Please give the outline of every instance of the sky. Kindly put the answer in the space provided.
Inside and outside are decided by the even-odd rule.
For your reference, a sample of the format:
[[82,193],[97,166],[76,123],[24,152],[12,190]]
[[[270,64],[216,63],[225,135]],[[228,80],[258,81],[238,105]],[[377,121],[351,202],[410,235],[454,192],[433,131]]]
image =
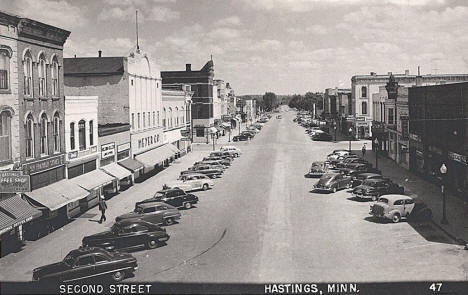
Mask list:
[[98,50],[103,50],[103,56],[125,56],[136,46],[135,21],[135,10],[139,11],[139,46],[163,71],[174,70],[185,70],[185,64],[192,63],[192,69],[200,69],[212,56],[215,67],[215,78],[229,82],[238,94],[260,94],[270,91],[280,94],[302,94],[308,91],[322,91],[326,88],[350,88],[352,75],[373,73],[384,74],[388,72],[401,73],[408,69],[414,75],[420,65],[422,74],[449,73],[468,73],[468,1],[460,0],[0,0],[0,9],[72,31],[64,46],[64,57],[74,57],[97,56]]

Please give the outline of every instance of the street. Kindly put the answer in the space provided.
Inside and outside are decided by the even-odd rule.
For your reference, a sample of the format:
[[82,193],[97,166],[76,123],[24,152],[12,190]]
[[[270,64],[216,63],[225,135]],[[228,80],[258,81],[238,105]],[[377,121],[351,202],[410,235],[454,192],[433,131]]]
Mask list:
[[[134,276],[124,282],[139,281],[228,283],[351,281],[349,282],[421,281],[468,280],[468,253],[437,228],[428,222],[420,224],[403,221],[397,224],[376,221],[368,214],[370,202],[359,202],[351,199],[351,194],[345,190],[330,194],[312,193],[312,186],[318,180],[303,178],[312,162],[322,160],[334,149],[348,149],[348,142],[313,142],[304,133],[304,129],[292,121],[295,112],[282,112],[283,119],[272,118],[251,142],[230,143],[241,149],[243,153],[215,184],[213,190],[194,192],[201,200],[193,209],[181,210],[182,216],[179,223],[165,228],[171,237],[166,246],[152,250],[134,251],[139,267]],[[0,281],[30,281],[33,268],[60,260],[71,250],[79,246],[83,236],[101,231],[111,226],[115,217],[133,209],[135,202],[149,197],[167,181],[175,180],[180,172],[210,152],[212,145],[196,145],[193,152],[180,159],[163,172],[122,192],[109,201],[108,218],[104,224],[97,224],[98,210],[94,208],[64,227],[39,240],[29,243],[20,253],[13,253],[0,259]]]

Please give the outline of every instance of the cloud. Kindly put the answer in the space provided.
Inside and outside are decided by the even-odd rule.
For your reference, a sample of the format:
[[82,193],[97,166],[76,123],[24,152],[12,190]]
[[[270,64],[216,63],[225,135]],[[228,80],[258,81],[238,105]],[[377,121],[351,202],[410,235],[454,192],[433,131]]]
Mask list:
[[[91,38],[86,42],[82,42],[76,43],[72,36],[67,42],[67,45],[64,49],[64,57],[72,57],[76,54],[77,57],[92,57],[98,55],[98,50],[102,50],[102,56],[126,56],[135,46],[135,41],[128,38],[107,38],[103,39]],[[146,44],[145,40],[141,40],[143,44]]]
[[221,28],[217,28],[208,33],[208,37],[209,36],[214,39],[228,39],[237,38],[241,37],[242,33],[242,31],[240,30],[230,28],[226,28],[222,27]]
[[128,6],[139,7],[146,7],[153,4],[170,3],[174,3],[177,1],[175,0],[104,0],[104,3],[108,4],[108,5],[124,7]]
[[169,8],[160,6],[157,6],[150,9],[149,13],[144,13],[145,17],[145,19],[153,21],[164,22],[175,20],[180,18],[180,13]]
[[[180,13],[169,8],[161,6],[153,6],[152,8],[145,10],[139,12],[139,17],[141,21],[149,21],[166,22],[180,18]],[[105,10],[101,11],[98,16],[98,19],[102,21],[110,20],[114,20],[129,19],[133,19],[136,9],[134,6],[129,6],[127,7],[115,7]]]
[[239,17],[237,16],[232,16],[230,17],[221,19],[215,22],[214,26],[227,26],[231,25],[233,26],[237,26],[241,24],[241,21]]
[[130,16],[133,16],[135,13],[135,9],[132,7],[122,8],[118,7],[114,7],[109,9],[103,10],[101,11],[98,16],[98,20],[104,21],[108,20],[117,19],[126,19]]

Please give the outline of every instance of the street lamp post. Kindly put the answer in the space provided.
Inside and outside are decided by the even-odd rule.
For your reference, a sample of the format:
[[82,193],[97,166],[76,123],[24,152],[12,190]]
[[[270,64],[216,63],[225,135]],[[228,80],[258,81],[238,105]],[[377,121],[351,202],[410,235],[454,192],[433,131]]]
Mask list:
[[337,127],[335,124],[334,129],[334,140],[336,143],[336,135]]
[[440,170],[442,178],[441,190],[442,194],[443,201],[442,206],[443,215],[441,220],[441,224],[448,224],[448,221],[446,217],[446,199],[445,186],[445,182],[447,170],[445,163],[442,163]]
[[228,138],[228,142],[231,142],[231,128],[229,128]]
[[375,162],[375,166],[377,170],[378,168],[378,159],[379,145],[379,141],[377,137],[374,142],[375,144],[375,157],[376,155]]
[[349,135],[349,152],[351,152],[351,144],[352,134],[353,130],[351,126],[348,131],[349,132],[348,137]]
[[215,148],[215,133],[210,134],[212,135],[213,149],[214,152]]

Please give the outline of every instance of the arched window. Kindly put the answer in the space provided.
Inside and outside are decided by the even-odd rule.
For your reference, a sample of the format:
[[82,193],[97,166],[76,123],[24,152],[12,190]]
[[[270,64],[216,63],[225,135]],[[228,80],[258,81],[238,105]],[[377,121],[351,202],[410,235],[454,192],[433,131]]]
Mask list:
[[367,114],[367,102],[362,102],[362,114]]
[[30,96],[33,94],[32,91],[32,86],[33,88],[32,81],[32,58],[29,51],[25,53],[25,55],[23,63],[24,71],[24,94]]
[[10,61],[11,55],[10,57],[10,52],[4,49],[0,49],[0,89],[7,90],[9,89],[9,81],[10,65]]
[[61,148],[60,147],[60,117],[58,113],[55,113],[53,121],[53,128],[54,146],[54,152],[60,152]]
[[48,133],[47,131],[48,121],[47,117],[45,113],[43,113],[40,120],[40,150],[41,154],[48,154],[48,141],[47,139]]
[[177,106],[175,109],[175,125],[178,126],[179,124],[179,111]]
[[172,108],[169,108],[168,121],[169,128],[173,127],[172,126]]
[[366,86],[362,86],[361,89],[361,97],[366,98],[367,96],[367,88]]
[[70,124],[70,150],[74,150],[75,148],[75,123],[73,122],[71,123]]
[[80,120],[78,123],[78,127],[79,137],[78,136],[79,144],[79,150],[85,150],[86,148],[86,137],[85,126],[86,124],[84,120]]
[[0,111],[0,162],[4,161],[8,161],[11,160],[11,116],[12,118],[10,111]]
[[39,89],[39,96],[44,98],[47,94],[47,80],[46,63],[45,58],[43,54],[41,54],[40,58],[39,56],[38,69]]
[[94,144],[94,125],[93,120],[90,120],[89,123],[89,146],[95,145]]
[[31,114],[29,114],[26,120],[25,130],[26,144],[26,158],[30,158],[34,157],[34,120]]
[[52,96],[56,97],[59,96],[59,82],[58,78],[59,76],[59,68],[57,58],[54,56],[53,60],[52,58],[51,69],[52,89]]
[[163,128],[166,128],[167,127],[166,124],[167,115],[166,110],[167,109],[163,108],[163,118],[162,120]]

